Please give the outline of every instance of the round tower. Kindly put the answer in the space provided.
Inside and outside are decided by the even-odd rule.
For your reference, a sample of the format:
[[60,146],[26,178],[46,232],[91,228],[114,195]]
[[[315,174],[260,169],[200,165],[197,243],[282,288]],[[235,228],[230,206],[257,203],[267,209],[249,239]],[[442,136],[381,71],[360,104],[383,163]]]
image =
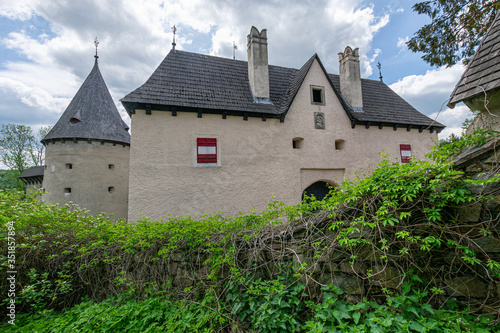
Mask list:
[[112,214],[117,218],[127,218],[128,202],[130,137],[126,123],[122,120],[99,70],[96,54],[94,67],[58,121],[42,141],[46,148],[43,187],[45,191],[43,198],[47,203],[64,205],[71,202],[89,210],[93,215],[103,212]]

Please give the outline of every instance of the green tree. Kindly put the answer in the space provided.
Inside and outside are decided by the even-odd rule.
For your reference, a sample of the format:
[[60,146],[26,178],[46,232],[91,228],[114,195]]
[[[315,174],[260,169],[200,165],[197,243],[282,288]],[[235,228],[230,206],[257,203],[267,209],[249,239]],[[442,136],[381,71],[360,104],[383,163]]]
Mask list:
[[468,63],[494,19],[500,7],[500,0],[426,0],[415,4],[412,9],[419,14],[428,15],[432,22],[423,26],[407,43],[408,48],[414,52],[424,52],[422,59],[433,66],[451,66],[462,59],[464,64]]
[[[32,128],[26,125],[10,124],[3,124],[0,129],[0,153],[1,161],[11,172],[6,173],[1,187],[11,187],[14,178],[32,166],[36,166],[43,165],[44,161],[44,146],[39,142],[49,131],[51,127],[41,127],[38,132],[34,135]],[[23,181],[17,180],[17,187],[23,189],[24,185]]]
[[45,154],[45,147],[41,142],[41,141],[48,133],[51,129],[51,126],[42,126],[34,136],[35,138],[34,143],[33,141],[34,148],[32,151],[32,159],[34,164],[38,166],[40,166],[44,164]]

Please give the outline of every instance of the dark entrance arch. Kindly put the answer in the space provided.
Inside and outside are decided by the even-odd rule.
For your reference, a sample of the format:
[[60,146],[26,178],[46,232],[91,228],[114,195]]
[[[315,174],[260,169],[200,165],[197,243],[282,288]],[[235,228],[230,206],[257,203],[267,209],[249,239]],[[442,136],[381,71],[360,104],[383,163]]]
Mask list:
[[303,191],[302,196],[302,200],[304,200],[305,193],[310,198],[313,194],[317,201],[322,201],[325,197],[330,191],[330,189],[332,185],[326,182],[322,181],[319,181],[312,184]]

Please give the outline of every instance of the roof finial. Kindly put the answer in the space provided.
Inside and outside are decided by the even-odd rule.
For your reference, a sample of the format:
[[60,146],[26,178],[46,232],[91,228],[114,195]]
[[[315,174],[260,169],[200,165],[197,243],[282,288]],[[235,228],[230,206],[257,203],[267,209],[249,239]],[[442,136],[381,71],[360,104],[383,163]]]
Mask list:
[[383,77],[381,73],[381,68],[382,66],[380,62],[378,62],[377,66],[379,70],[379,78],[382,83],[383,81]]
[[175,38],[175,37],[177,29],[175,25],[171,28],[173,32],[173,40],[172,47],[173,45],[172,50],[176,51],[175,50],[175,45],[176,47]]
[[238,48],[234,41],[233,42],[233,59],[237,59],[235,57],[235,52]]
[[97,62],[98,57],[99,59],[98,55],[97,50],[99,43],[98,38],[97,40],[97,36],[94,41],[94,44],[96,49],[96,53],[94,57],[95,59],[96,64]]

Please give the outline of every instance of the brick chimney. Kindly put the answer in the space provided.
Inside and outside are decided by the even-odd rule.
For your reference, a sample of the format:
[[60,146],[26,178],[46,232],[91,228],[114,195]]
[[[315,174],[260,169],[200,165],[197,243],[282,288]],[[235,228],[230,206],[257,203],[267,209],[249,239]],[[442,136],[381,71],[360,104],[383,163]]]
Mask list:
[[259,99],[270,99],[269,86],[268,55],[267,48],[267,30],[263,29],[260,33],[253,25],[247,39],[248,67],[248,74],[250,85],[254,98]]
[[340,87],[341,93],[350,106],[354,108],[363,108],[361,81],[360,72],[359,49],[355,47],[354,51],[350,46],[347,46],[343,53],[339,53],[340,71]]

